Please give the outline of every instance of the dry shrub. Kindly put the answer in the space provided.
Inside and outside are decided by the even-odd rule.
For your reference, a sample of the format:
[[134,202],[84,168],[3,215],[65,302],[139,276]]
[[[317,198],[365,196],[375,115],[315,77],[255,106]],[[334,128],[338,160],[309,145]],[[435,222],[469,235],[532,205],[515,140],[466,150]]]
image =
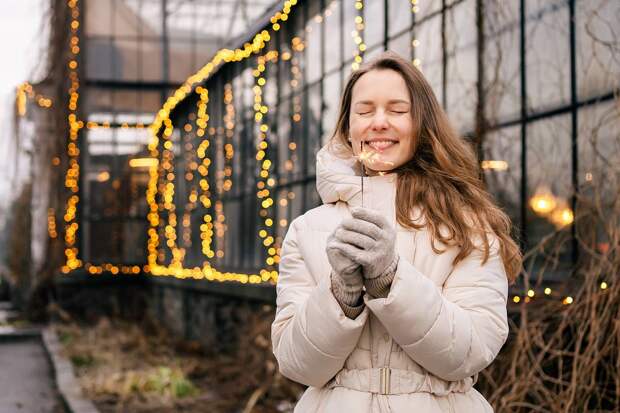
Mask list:
[[[528,303],[522,302],[514,307],[510,336],[507,344],[494,363],[482,374],[478,387],[494,406],[497,412],[620,412],[620,276],[620,229],[619,170],[617,166],[608,170],[602,186],[584,190],[577,198],[576,237],[579,248],[579,259],[573,275],[554,287],[554,294],[550,297],[535,298]],[[547,262],[559,259],[557,253],[564,242],[570,242],[570,227],[549,236],[525,255],[529,258],[537,258]],[[562,299],[565,295],[573,298],[572,304],[563,304]],[[540,285],[545,271],[537,273],[536,284]],[[529,288],[528,280],[534,277],[526,277],[525,289]]]

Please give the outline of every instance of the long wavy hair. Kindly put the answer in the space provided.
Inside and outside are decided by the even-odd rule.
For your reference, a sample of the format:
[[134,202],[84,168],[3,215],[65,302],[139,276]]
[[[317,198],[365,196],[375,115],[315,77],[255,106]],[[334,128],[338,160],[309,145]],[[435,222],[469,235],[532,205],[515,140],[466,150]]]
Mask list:
[[[336,127],[331,140],[339,143],[352,152],[351,144],[348,140],[351,104],[353,87],[361,76],[373,70],[394,70],[402,76],[409,90],[414,134],[412,159],[394,171],[397,175],[396,212],[398,223],[404,227],[418,230],[428,226],[431,236],[431,245],[435,253],[444,253],[434,245],[437,240],[448,246],[456,246],[461,249],[453,262],[454,266],[476,249],[484,253],[482,263],[486,263],[490,254],[489,230],[493,232],[499,240],[499,251],[509,280],[512,284],[520,272],[522,265],[522,255],[518,246],[511,236],[511,222],[507,214],[500,209],[486,190],[480,177],[478,161],[473,148],[455,132],[429,84],[420,71],[409,62],[393,52],[387,51],[373,59],[351,74],[342,95]],[[416,206],[423,214],[423,223],[417,223],[411,218]]]

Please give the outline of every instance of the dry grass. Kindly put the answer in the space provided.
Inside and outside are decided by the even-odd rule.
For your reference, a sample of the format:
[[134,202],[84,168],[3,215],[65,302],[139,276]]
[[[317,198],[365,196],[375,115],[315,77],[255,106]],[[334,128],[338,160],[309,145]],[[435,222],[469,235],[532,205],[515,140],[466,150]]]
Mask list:
[[263,333],[268,330],[268,323],[260,322],[252,323],[237,354],[229,356],[204,354],[197,343],[174,341],[169,334],[152,326],[139,327],[134,323],[103,318],[94,326],[81,326],[74,323],[65,323],[56,327],[60,339],[64,344],[67,356],[72,360],[85,394],[92,399],[103,413],[120,412],[246,412],[264,413],[292,411],[293,403],[303,388],[285,379],[276,371],[269,341]]

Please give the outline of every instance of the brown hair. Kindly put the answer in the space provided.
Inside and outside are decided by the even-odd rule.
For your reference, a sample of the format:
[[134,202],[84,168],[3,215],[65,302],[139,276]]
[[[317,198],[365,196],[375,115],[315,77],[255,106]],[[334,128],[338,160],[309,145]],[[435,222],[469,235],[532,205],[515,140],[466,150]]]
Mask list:
[[[499,239],[499,250],[509,281],[514,282],[522,267],[522,255],[518,246],[511,237],[511,220],[494,202],[480,178],[478,164],[473,148],[454,131],[447,116],[439,104],[431,87],[419,70],[396,53],[388,51],[375,58],[350,75],[342,96],[337,124],[332,138],[352,151],[351,144],[348,140],[351,103],[353,87],[360,77],[372,70],[394,70],[402,76],[409,90],[414,134],[412,159],[397,169],[396,215],[398,223],[404,227],[419,230],[427,225],[431,234],[431,245],[435,253],[444,253],[435,246],[436,239],[448,246],[459,245],[460,251],[453,261],[454,266],[476,249],[484,252],[483,265],[488,260],[490,252],[488,232],[492,231]],[[411,218],[415,206],[420,207],[424,220],[421,224],[416,224]],[[475,239],[483,240],[483,249],[473,243]]]

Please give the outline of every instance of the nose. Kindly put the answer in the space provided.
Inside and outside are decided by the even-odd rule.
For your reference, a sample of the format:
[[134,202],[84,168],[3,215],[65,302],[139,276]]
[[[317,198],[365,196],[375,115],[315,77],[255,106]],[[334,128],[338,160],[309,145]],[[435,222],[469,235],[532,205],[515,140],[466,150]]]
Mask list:
[[388,122],[388,120],[385,111],[381,110],[376,110],[371,123],[371,129],[374,130],[384,130],[388,128],[389,127]]

